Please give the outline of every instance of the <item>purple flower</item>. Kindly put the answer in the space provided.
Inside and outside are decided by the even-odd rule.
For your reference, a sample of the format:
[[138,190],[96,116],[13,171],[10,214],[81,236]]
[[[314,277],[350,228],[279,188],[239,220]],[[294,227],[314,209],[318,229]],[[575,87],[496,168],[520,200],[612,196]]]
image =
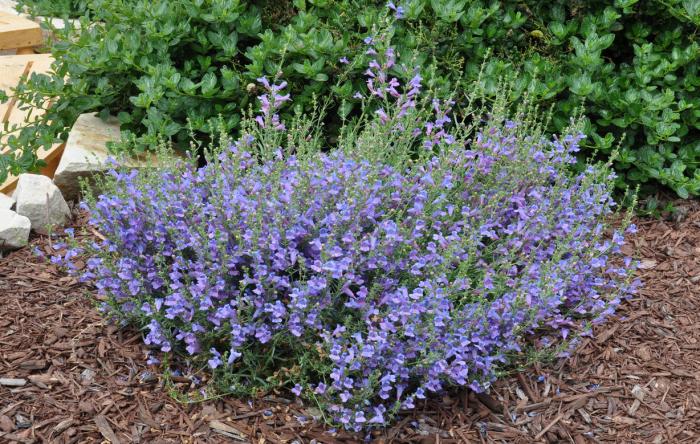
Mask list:
[[404,16],[404,9],[402,6],[398,6],[398,7],[394,4],[395,3],[391,1],[387,3],[387,7],[395,13],[395,18],[398,19],[402,19]]
[[208,361],[208,364],[211,369],[215,369],[223,364],[220,353],[214,348],[211,348],[210,351],[211,357]]
[[388,122],[389,118],[385,111],[381,108],[374,112],[380,117],[380,120],[383,125],[384,125]]
[[[491,119],[467,141],[460,135],[458,119],[451,119],[451,101],[424,101],[419,71],[404,85],[389,74],[398,56],[390,49],[370,61],[367,104],[376,96],[384,99],[355,145],[295,155],[295,147],[284,145],[284,124],[277,111],[290,97],[282,92],[285,86],[262,78],[261,112],[250,132],[219,152],[203,168],[186,159],[149,173],[116,169],[108,173],[109,191],[86,202],[91,227],[105,236],[105,241],[91,242],[74,238],[57,249],[56,261],[95,286],[107,315],[144,329],[144,342],[154,350],[184,352],[192,363],[206,364],[235,387],[257,388],[277,380],[281,387],[296,379],[292,393],[313,399],[331,422],[352,430],[384,426],[395,418],[395,412],[454,385],[484,392],[514,358],[534,351],[565,352],[593,325],[609,317],[623,299],[635,293],[639,283],[629,277],[635,266],[621,251],[627,227],[614,231],[606,224],[615,207],[605,168],[593,165],[574,175],[571,171],[581,134],[550,138],[528,136],[525,122]],[[85,267],[80,272],[74,262],[85,255]],[[397,147],[407,150],[403,158],[390,150]]]
[[271,84],[265,76],[257,79],[264,87],[268,91],[264,94],[257,97],[261,104],[261,114],[255,117],[255,120],[262,129],[266,128],[269,124],[271,128],[277,131],[283,131],[286,129],[284,125],[281,121],[277,112],[283,103],[290,101],[290,94],[281,95],[279,92],[287,86],[287,82],[282,82],[279,84]]

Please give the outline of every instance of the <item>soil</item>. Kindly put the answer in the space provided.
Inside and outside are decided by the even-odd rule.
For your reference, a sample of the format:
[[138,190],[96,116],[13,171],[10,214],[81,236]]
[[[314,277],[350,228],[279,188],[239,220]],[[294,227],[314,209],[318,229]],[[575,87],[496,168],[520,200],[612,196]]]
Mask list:
[[610,442],[639,443],[700,443],[700,202],[679,202],[673,219],[637,219],[639,230],[626,248],[641,259],[643,288],[635,298],[624,302],[616,317],[596,329],[594,337],[585,340],[570,357],[552,365],[533,368],[500,381],[488,395],[460,392],[430,401],[405,416],[394,427],[365,436],[333,431],[310,419],[314,411],[283,393],[255,400],[239,400],[228,397],[203,403],[183,404],[172,399],[171,390],[186,390],[192,383],[187,377],[174,377],[168,385],[156,366],[148,366],[141,333],[109,324],[99,315],[89,289],[31,252],[35,248],[50,252],[48,238],[34,238],[31,246],[0,259],[0,442],[101,443],[221,443],[226,442],[275,443],[344,443],[370,441],[380,443],[587,443]]

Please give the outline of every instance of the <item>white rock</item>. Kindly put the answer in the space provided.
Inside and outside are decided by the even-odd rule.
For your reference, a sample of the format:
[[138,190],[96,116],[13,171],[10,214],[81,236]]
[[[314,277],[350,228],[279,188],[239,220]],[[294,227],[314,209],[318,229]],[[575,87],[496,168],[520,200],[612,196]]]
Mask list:
[[40,25],[46,23],[46,26],[42,26],[42,32],[45,43],[52,39],[56,39],[57,36],[54,34],[53,29],[57,31],[62,31],[66,29],[69,21],[73,31],[80,30],[80,24],[79,20],[74,20],[70,19],[64,20],[63,18],[49,17],[38,16],[33,18],[28,17]]
[[106,162],[109,156],[106,146],[107,141],[118,141],[120,137],[119,124],[117,118],[111,118],[106,122],[102,121],[96,114],[84,114],[79,117],[71,130],[61,159],[54,175],[54,182],[63,194],[66,200],[76,200],[80,194],[79,179],[107,169]]
[[47,176],[32,174],[20,174],[16,190],[14,195],[16,199],[16,213],[28,217],[31,222],[31,228],[41,234],[47,234],[51,227],[63,225],[70,215],[70,210],[60,191]]
[[15,204],[15,199],[12,197],[5,195],[7,194],[0,193],[0,209],[5,209],[10,210]]
[[31,227],[31,223],[29,219],[14,212],[8,209],[0,209],[0,250],[18,249],[27,245]]
[[66,29],[69,23],[73,29],[80,29],[80,21],[73,19],[66,19],[54,17],[48,17],[38,16],[33,18],[34,22],[41,24],[45,22],[51,26],[59,30]]

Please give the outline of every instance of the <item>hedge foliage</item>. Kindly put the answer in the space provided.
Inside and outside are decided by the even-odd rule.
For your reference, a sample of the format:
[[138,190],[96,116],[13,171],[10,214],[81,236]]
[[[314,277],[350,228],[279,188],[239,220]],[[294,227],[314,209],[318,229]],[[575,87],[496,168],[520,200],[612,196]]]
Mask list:
[[34,16],[51,17],[65,17],[74,18],[79,17],[88,11],[89,0],[18,0],[16,3],[16,8],[18,12],[29,13]]
[[494,93],[501,76],[514,76],[516,85],[511,98],[516,102],[526,90],[544,107],[553,106],[552,132],[562,131],[572,111],[584,103],[589,141],[585,148],[607,156],[621,139],[621,154],[615,164],[621,184],[655,182],[671,187],[682,197],[700,194],[700,92],[698,29],[700,22],[700,0],[533,1],[445,0],[396,0],[393,11],[381,0],[300,0],[273,2],[249,2],[238,0],[89,0],[86,14],[99,22],[81,29],[54,46],[56,76],[52,78],[37,76],[17,92],[20,97],[39,103],[49,96],[55,104],[40,125],[31,125],[9,143],[23,154],[14,159],[6,156],[2,163],[19,171],[37,166],[30,147],[51,142],[64,134],[79,112],[96,111],[118,115],[137,149],[153,147],[158,134],[184,141],[188,134],[188,122],[200,134],[209,132],[207,120],[221,114],[227,129],[236,132],[242,113],[258,93],[254,78],[280,74],[290,83],[294,99],[287,109],[311,109],[315,96],[332,101],[328,125],[337,126],[341,117],[352,116],[358,111],[354,92],[362,87],[362,68],[366,61],[362,40],[384,33],[407,66],[424,66],[425,77],[436,88],[449,89],[478,78],[483,59],[489,54],[480,81]]

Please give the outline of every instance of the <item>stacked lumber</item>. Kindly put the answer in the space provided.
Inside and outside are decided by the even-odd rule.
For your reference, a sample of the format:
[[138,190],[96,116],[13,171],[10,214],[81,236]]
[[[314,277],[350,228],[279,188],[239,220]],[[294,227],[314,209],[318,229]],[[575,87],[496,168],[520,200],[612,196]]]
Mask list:
[[40,25],[23,17],[0,12],[0,50],[16,50],[16,54],[34,54],[33,47],[42,44],[44,39]]
[[[39,25],[22,17],[0,13],[0,50],[17,50],[18,55],[10,55],[0,56],[0,89],[9,94],[25,79],[33,73],[45,73],[49,72],[53,59],[50,54],[34,54],[32,47],[43,44],[43,36]],[[13,98],[5,103],[0,104],[0,142],[5,142],[16,127],[39,117],[43,111],[31,108]],[[41,173],[51,176],[57,165],[63,148],[63,144],[57,144],[47,150],[41,148],[37,154],[43,160],[48,164]],[[16,187],[17,177],[11,176],[4,183],[0,183],[0,192],[8,194]],[[2,154],[6,153],[8,149],[3,149]]]
[[[49,72],[53,58],[48,54],[35,54],[31,55],[0,56],[0,89],[9,93],[12,89],[17,87],[20,82],[34,73],[44,73]],[[40,116],[43,111],[26,106],[13,98],[0,105],[0,143],[4,143],[12,133],[12,129]],[[56,144],[49,149],[39,149],[37,154],[39,158],[45,161],[48,165],[40,172],[51,177],[57,166],[64,144]],[[17,177],[11,175],[5,182],[0,184],[0,192],[7,194],[11,193],[16,186]],[[4,149],[2,153],[6,153],[8,149]]]

